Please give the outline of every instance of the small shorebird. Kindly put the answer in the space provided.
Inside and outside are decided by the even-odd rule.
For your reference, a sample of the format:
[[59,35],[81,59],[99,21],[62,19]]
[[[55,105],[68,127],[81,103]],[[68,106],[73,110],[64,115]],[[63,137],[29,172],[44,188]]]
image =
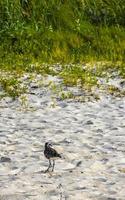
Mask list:
[[[49,160],[49,165],[46,171],[45,172],[49,171],[49,170],[52,166],[52,171],[54,171],[55,161],[56,158],[61,158],[61,156],[56,150],[52,148],[52,144],[48,142],[46,142],[45,145],[44,153],[45,157]],[[53,166],[51,162],[51,161],[53,161]]]

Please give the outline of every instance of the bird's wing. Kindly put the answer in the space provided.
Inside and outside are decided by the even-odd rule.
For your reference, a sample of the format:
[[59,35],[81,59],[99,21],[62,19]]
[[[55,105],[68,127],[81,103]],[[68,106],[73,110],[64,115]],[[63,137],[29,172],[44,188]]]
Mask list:
[[61,159],[61,156],[55,149],[51,148],[51,156],[54,157],[60,157]]

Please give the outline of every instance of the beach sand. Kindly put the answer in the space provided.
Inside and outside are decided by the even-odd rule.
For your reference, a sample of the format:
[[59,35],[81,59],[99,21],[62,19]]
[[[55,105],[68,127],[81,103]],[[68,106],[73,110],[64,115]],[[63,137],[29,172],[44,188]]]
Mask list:
[[[3,98],[0,102],[0,200],[85,200],[125,200],[125,97],[120,98],[105,94],[102,94],[99,101],[78,102],[71,100],[60,100],[57,98],[55,107],[53,105],[53,99],[51,96],[51,91],[45,87],[41,88],[32,86],[29,93],[27,96],[30,102],[29,109],[22,109],[19,100],[13,100],[9,97]],[[55,170],[53,173],[44,173],[44,171],[48,165],[48,160],[43,156],[44,144],[47,141],[51,141],[54,147],[61,153],[63,158],[56,161]]]

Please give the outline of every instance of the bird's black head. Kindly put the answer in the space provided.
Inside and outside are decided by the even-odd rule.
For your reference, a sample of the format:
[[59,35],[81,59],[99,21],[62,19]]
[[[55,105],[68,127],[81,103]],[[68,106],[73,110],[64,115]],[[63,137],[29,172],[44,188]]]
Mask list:
[[49,142],[46,142],[45,144],[45,148],[51,147],[53,145]]

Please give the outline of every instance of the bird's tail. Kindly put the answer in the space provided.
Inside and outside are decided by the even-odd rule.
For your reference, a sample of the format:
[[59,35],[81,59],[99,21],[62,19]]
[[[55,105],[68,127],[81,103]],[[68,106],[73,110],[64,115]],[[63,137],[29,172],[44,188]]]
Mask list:
[[61,154],[58,154],[58,157],[61,158],[62,158]]

